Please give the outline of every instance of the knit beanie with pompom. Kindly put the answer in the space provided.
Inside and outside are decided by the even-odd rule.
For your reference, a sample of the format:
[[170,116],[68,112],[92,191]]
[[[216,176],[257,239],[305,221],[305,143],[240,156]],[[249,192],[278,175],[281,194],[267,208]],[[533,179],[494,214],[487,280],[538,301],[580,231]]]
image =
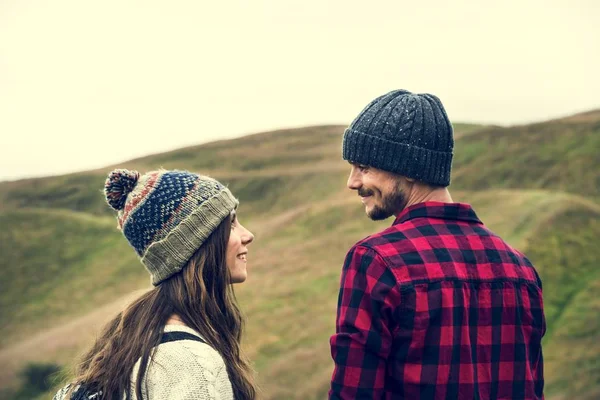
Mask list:
[[140,176],[139,172],[123,169],[116,169],[109,174],[104,187],[106,199],[109,205],[118,212],[118,226],[137,253],[145,267],[151,275],[151,282],[155,286],[166,279],[179,272],[210,235],[230,213],[238,207],[238,201],[226,187],[212,178],[185,171],[173,171],[161,170],[149,172]]

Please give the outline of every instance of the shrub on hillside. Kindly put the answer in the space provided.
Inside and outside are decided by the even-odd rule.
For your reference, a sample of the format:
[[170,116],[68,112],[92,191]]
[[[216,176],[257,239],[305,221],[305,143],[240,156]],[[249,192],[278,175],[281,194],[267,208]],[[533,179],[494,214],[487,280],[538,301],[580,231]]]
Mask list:
[[48,391],[56,385],[57,379],[61,378],[61,373],[62,369],[59,365],[52,363],[31,363],[22,369],[18,376],[21,378],[21,388],[14,394],[14,399],[18,400],[25,399],[32,399]]

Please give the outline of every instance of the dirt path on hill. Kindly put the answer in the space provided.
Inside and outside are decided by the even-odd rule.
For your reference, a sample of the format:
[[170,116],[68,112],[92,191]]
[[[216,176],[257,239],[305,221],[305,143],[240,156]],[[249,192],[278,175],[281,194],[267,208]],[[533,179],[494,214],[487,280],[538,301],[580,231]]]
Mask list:
[[0,349],[0,388],[14,387],[18,384],[17,373],[27,364],[33,362],[51,362],[66,365],[72,361],[76,351],[86,344],[91,342],[98,333],[100,328],[135,298],[145,291],[145,289],[134,292],[85,315],[63,324],[35,333],[31,337],[25,338],[21,341]]

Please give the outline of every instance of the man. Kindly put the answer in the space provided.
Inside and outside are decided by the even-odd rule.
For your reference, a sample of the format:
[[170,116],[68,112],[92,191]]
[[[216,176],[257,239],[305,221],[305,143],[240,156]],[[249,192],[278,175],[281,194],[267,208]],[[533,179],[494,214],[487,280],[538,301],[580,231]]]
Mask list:
[[348,252],[342,271],[335,335],[331,337],[332,356],[335,363],[329,399],[543,399],[543,367],[541,341],[545,331],[541,282],[533,266],[528,259],[486,228],[468,204],[454,203],[448,190],[453,152],[453,129],[440,100],[432,94],[414,94],[404,90],[396,90],[375,99],[362,111],[345,132],[343,140],[343,157],[352,166],[347,186],[358,193],[369,217],[375,221],[395,216],[392,226],[360,241]]

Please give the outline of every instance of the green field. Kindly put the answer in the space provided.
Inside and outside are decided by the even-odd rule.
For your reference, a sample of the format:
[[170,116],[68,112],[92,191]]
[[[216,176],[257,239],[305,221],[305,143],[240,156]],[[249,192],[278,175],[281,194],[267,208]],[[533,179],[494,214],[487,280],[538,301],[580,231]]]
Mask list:
[[[239,218],[257,236],[249,250],[249,280],[235,289],[248,319],[244,347],[254,361],[264,399],[325,399],[332,370],[328,337],[333,333],[339,274],[345,253],[355,241],[390,224],[391,220],[375,223],[367,219],[357,197],[345,188],[348,166],[340,157],[342,126],[320,126],[258,134],[149,156],[118,165],[143,171],[159,168],[187,169],[213,176],[228,185],[241,202]],[[486,225],[529,256],[542,276],[548,330],[545,341],[547,397],[589,399],[600,396],[600,245],[600,157],[600,112],[596,111],[568,118],[523,126],[501,127],[455,124],[456,153],[451,191],[455,201],[471,202]],[[100,323],[115,314],[132,291],[149,287],[149,277],[118,230],[111,209],[105,204],[101,189],[111,166],[99,170],[62,176],[0,183],[0,289],[0,361],[5,367],[0,373],[0,388],[9,389],[17,385],[16,373],[28,363],[50,361],[65,365],[91,341]]]

